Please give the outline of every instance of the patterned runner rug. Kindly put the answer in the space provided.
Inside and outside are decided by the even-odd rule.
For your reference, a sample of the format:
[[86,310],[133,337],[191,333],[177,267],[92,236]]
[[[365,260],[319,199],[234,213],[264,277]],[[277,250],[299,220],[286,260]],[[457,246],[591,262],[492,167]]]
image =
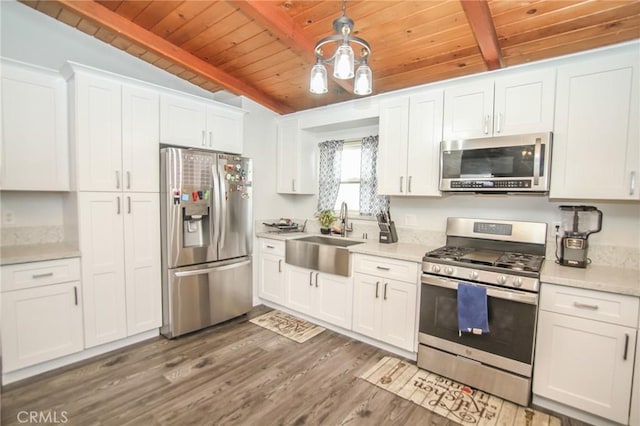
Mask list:
[[413,402],[450,420],[462,425],[501,426],[527,426],[531,425],[550,426],[561,426],[560,419],[535,410],[517,405],[481,391],[469,387],[438,375],[419,369],[416,365],[391,357],[385,357],[360,377],[379,387]]
[[323,332],[325,328],[316,325],[277,310],[274,310],[250,320],[253,323],[297,342],[302,343]]

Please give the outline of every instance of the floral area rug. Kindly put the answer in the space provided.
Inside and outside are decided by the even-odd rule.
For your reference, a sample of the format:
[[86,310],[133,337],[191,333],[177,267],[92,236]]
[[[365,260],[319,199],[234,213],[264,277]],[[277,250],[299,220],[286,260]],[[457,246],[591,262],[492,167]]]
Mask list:
[[379,387],[415,403],[448,419],[462,425],[501,426],[561,426],[560,419],[530,408],[520,406],[484,392],[469,387],[433,373],[420,369],[415,365],[408,362],[391,357],[385,357],[360,377]]
[[274,310],[250,320],[251,324],[252,323],[286,337],[298,343],[302,343],[323,332],[325,328],[316,325],[277,310]]

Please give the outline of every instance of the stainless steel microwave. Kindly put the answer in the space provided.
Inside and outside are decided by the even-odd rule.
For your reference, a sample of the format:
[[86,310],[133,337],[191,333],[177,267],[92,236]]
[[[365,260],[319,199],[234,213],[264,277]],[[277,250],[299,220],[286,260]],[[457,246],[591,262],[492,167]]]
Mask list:
[[523,192],[544,193],[549,191],[552,132],[465,140],[442,141],[440,151],[440,190],[447,192]]

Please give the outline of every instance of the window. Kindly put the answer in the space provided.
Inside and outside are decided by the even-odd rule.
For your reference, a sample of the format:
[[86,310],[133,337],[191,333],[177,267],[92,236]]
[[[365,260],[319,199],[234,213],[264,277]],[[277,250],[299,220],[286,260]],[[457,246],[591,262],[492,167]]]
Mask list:
[[377,135],[366,138],[346,141],[340,140],[332,140],[319,143],[320,152],[318,210],[334,210],[339,211],[343,201],[347,203],[349,210],[357,212],[361,215],[372,216],[381,211],[388,210],[389,197],[377,195],[376,163],[378,139]]

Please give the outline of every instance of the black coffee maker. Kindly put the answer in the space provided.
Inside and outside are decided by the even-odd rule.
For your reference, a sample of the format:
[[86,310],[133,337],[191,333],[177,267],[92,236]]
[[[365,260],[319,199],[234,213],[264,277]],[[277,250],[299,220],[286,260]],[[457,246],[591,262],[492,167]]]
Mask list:
[[601,231],[602,225],[602,212],[593,206],[570,206],[564,205],[559,207],[562,211],[562,225],[563,235],[560,241],[560,254],[556,256],[559,263],[566,266],[579,267],[584,268],[591,262],[587,255],[588,249],[588,239],[589,235]]

